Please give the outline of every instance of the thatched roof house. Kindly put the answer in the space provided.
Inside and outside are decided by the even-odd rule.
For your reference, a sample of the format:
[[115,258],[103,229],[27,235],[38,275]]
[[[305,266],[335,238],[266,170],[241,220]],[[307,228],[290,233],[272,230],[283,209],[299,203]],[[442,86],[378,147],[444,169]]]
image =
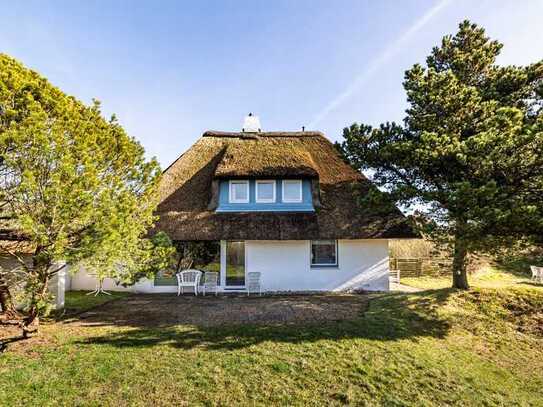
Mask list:
[[[182,292],[186,283],[195,291],[212,287],[221,292],[242,291],[273,291],[277,292],[367,290],[389,290],[388,239],[415,237],[405,217],[393,206],[373,208],[361,204],[363,196],[375,187],[362,175],[345,163],[332,143],[319,132],[262,132],[257,117],[249,116],[242,132],[226,132],[208,131],[188,150],[164,171],[160,187],[160,203],[157,210],[158,219],[154,231],[164,231],[175,241],[180,259],[175,271],[163,270],[155,279],[139,281],[133,290],[147,293]],[[86,278],[74,278],[71,285],[80,289]],[[174,272],[192,269],[175,277]],[[182,283],[183,276],[193,276],[190,280]],[[203,288],[195,276],[202,276]]]
[[[193,146],[165,170],[160,188],[161,198],[157,213],[160,217],[155,229],[165,231],[173,240],[292,240],[315,239],[382,239],[415,237],[400,210],[393,209],[386,213],[381,210],[360,206],[359,197],[374,187],[367,179],[344,162],[331,142],[321,132],[229,132],[207,131]],[[311,192],[314,212],[261,212],[255,211],[223,213],[217,211],[220,180],[253,178],[303,178],[311,181]]]

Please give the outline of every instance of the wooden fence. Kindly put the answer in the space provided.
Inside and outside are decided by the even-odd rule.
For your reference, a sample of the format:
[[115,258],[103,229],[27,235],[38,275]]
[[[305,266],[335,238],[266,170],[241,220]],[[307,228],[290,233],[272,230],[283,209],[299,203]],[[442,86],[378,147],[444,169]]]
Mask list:
[[390,270],[400,270],[400,277],[406,277],[435,276],[449,273],[451,268],[451,259],[443,258],[390,258]]

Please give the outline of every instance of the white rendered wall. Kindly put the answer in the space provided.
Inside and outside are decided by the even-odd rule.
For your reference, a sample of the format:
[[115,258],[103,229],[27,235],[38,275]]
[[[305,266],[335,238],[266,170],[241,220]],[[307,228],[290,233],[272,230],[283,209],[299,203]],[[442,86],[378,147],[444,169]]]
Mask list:
[[[246,241],[246,272],[255,271],[262,273],[261,282],[263,291],[348,291],[357,289],[385,291],[389,290],[389,275],[388,240],[338,240],[338,266],[333,268],[325,267],[314,268],[310,266],[310,241],[305,241]],[[118,285],[112,279],[105,279],[104,284],[105,291],[129,291],[139,293],[165,293],[178,291],[176,286],[155,286],[152,280],[143,279],[133,286],[125,287]],[[81,268],[71,279],[70,290],[94,290],[96,286],[96,279]],[[225,254],[225,242],[221,243],[221,284],[224,284]]]
[[[75,274],[71,274],[70,285],[69,289],[74,291],[78,290],[82,290],[91,291],[97,289],[97,279],[91,274],[86,272],[84,266],[79,266],[78,270]],[[133,291],[133,287],[123,287],[122,285],[118,284],[112,279],[106,278],[103,283],[103,289],[107,291]],[[77,266],[71,266],[71,272],[74,273],[73,267]]]
[[262,286],[264,291],[347,291],[356,289],[389,291],[389,277],[388,240],[339,240],[338,245],[338,266],[334,268],[325,267],[315,268],[310,267],[310,241],[246,241],[247,251],[246,267],[247,271],[257,271],[262,273]]

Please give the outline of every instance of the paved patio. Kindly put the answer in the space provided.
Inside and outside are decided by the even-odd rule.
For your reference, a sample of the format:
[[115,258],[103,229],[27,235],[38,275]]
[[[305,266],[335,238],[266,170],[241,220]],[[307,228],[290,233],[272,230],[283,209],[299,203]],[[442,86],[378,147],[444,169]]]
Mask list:
[[184,296],[179,297],[168,294],[143,295],[139,294],[111,302],[81,314],[77,323],[88,326],[93,325],[161,326],[180,324],[203,326],[214,326],[238,324],[279,324],[316,323],[352,319],[361,315],[367,307],[369,296],[362,294],[332,294],[256,296],[247,297],[243,295],[233,296],[208,296],[204,297]]

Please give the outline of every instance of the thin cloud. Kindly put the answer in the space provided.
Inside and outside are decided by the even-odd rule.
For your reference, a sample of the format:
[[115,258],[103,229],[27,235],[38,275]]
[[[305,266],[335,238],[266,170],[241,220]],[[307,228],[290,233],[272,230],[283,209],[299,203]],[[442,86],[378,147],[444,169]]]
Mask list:
[[380,70],[396,53],[401,50],[408,41],[441,10],[449,4],[451,0],[441,0],[410,26],[400,37],[373,60],[355,79],[348,87],[335,98],[323,109],[316,115],[308,127],[313,128],[338,107],[348,99],[370,79],[376,71]]

